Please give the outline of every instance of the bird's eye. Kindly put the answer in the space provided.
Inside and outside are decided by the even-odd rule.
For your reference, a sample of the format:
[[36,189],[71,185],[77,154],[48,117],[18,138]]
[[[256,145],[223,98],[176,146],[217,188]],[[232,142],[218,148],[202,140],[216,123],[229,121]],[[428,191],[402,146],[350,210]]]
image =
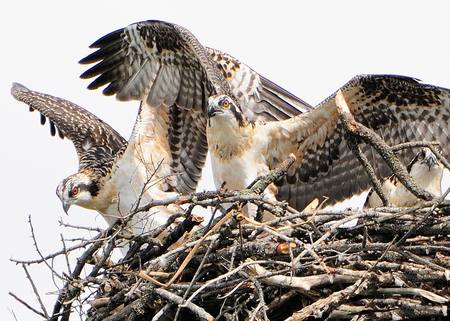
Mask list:
[[228,100],[224,100],[222,106],[226,108],[228,108],[230,104]]
[[78,187],[74,187],[72,191],[72,192],[74,196],[78,194],[79,190],[79,188]]

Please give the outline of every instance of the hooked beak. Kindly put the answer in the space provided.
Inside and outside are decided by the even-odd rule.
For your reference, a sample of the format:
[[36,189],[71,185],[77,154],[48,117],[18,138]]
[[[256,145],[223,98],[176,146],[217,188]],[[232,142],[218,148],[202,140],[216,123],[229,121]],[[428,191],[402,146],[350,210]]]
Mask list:
[[68,215],[68,211],[71,205],[71,204],[67,202],[63,202],[62,204],[64,212],[67,214],[65,215]]
[[422,163],[426,164],[429,168],[430,171],[434,164],[437,164],[437,161],[434,155],[432,154],[430,155],[423,160]]
[[209,104],[208,109],[208,117],[210,118],[220,113],[222,113],[222,111],[214,104]]

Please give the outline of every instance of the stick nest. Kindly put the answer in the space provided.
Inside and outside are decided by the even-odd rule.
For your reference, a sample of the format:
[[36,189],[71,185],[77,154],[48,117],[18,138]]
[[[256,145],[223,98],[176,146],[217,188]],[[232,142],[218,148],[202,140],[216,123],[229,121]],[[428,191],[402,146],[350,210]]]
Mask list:
[[[127,236],[130,247],[126,256],[118,262],[111,261],[112,250],[125,239],[118,231],[127,223],[122,220],[90,241],[84,254],[80,257],[54,307],[53,315],[44,317],[53,320],[67,320],[81,317],[87,320],[299,320],[313,319],[322,320],[421,319],[438,320],[446,318],[449,299],[450,253],[448,203],[424,202],[414,208],[353,211],[323,211],[313,205],[300,213],[283,203],[268,204],[259,196],[252,193],[219,191],[179,197],[172,201],[188,204],[187,217],[180,224],[165,226],[149,235]],[[198,227],[199,219],[192,214],[196,206],[215,205],[234,200],[236,205],[205,228]],[[251,202],[278,217],[263,224],[244,217],[239,209],[246,202]],[[167,236],[160,241],[156,239],[165,228]],[[189,239],[178,240],[189,232]],[[350,221],[353,227],[345,227]],[[74,310],[74,306],[83,308]]]

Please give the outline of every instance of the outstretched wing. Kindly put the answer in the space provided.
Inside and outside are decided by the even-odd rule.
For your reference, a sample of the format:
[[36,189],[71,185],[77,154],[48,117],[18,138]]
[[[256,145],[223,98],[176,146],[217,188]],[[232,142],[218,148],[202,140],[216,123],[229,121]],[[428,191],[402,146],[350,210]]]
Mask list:
[[314,108],[299,98],[269,80],[256,72],[248,66],[232,56],[221,51],[206,47],[205,48],[211,59],[215,62],[217,67],[222,73],[231,88],[231,92],[238,101],[242,111],[248,119],[255,121],[263,121],[282,120],[290,118],[302,113],[313,110]]
[[[301,209],[316,197],[330,196],[328,204],[333,204],[360,193],[368,188],[370,183],[361,165],[347,146],[347,140],[337,113],[334,94],[312,111],[290,120],[268,124],[264,127],[268,135],[277,138],[273,140],[267,159],[271,167],[275,167],[276,163],[292,151],[299,157],[295,169],[286,178],[279,182],[278,198],[288,200],[292,206]],[[391,146],[405,142],[424,140],[425,141],[440,141],[444,157],[450,158],[450,90],[420,83],[413,78],[384,75],[362,75],[354,78],[341,89],[352,113],[357,121],[375,130]],[[361,149],[371,162],[377,174],[381,176],[388,176],[391,172],[377,153],[368,145],[362,144]],[[406,165],[413,156],[415,151],[407,150],[397,154]]]
[[[134,24],[106,35],[90,46],[99,49],[79,62],[83,64],[98,63],[82,74],[81,78],[97,77],[87,88],[94,89],[107,85],[103,91],[105,95],[115,95],[121,101],[136,100],[144,101],[141,105],[141,113],[144,107],[168,107],[168,119],[163,122],[157,120],[165,130],[159,140],[166,141],[170,149],[171,160],[167,160],[176,176],[178,192],[187,193],[194,191],[200,178],[207,152],[206,131],[206,121],[207,97],[217,93],[226,93],[234,96],[247,116],[254,120],[277,120],[289,118],[312,108],[298,98],[267,80],[234,58],[219,51],[203,47],[189,31],[177,25],[158,21],[147,21]],[[136,126],[132,137],[138,137],[142,127]]]
[[125,150],[127,143],[125,139],[107,124],[86,110],[79,106],[66,100],[49,95],[33,91],[18,83],[13,83],[11,94],[16,100],[21,101],[29,105],[31,111],[38,110],[41,114],[41,124],[45,124],[46,117],[50,120],[51,132],[54,136],[57,128],[60,138],[66,137],[72,141],[75,147],[79,160],[79,165],[80,169],[85,168],[99,169],[109,162],[110,168],[115,157],[116,157]]

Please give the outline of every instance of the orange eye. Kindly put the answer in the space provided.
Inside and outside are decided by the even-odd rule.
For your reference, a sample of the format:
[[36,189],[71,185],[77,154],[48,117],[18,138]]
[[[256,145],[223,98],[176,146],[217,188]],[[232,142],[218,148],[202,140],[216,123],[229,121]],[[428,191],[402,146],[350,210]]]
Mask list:
[[79,189],[80,188],[77,187],[73,188],[72,192],[74,196],[78,194],[79,190]]
[[223,107],[228,108],[230,103],[228,102],[230,101],[226,100],[224,101],[223,102]]

